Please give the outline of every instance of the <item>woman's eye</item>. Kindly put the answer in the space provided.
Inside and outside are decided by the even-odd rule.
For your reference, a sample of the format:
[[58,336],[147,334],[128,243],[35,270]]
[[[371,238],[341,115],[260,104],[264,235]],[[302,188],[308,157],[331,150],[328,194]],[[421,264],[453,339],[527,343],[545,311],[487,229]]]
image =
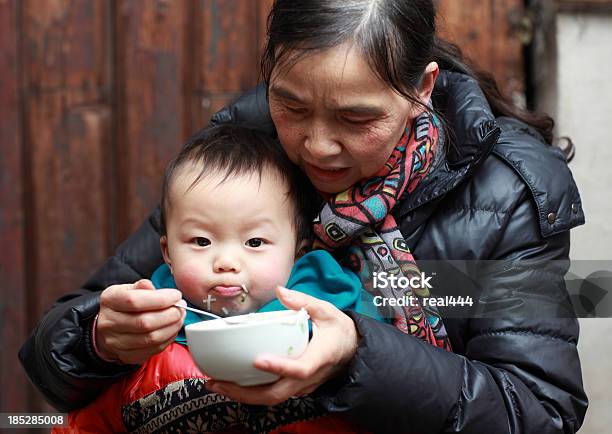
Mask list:
[[205,247],[211,245],[210,240],[204,237],[197,237],[193,239],[193,241],[197,246],[201,247]]
[[262,246],[264,243],[264,241],[260,238],[250,238],[246,243],[246,245],[250,247],[255,248]]
[[363,119],[355,118],[343,117],[342,120],[346,123],[350,124],[351,125],[364,125],[369,123],[373,119]]
[[289,106],[285,106],[286,109],[290,112],[296,114],[302,114],[306,112],[306,109],[302,108]]

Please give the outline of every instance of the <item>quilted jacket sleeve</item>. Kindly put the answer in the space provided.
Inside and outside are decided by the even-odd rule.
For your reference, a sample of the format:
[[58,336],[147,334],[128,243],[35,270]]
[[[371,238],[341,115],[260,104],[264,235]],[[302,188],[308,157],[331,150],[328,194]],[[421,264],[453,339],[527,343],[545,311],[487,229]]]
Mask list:
[[103,388],[113,383],[117,379],[134,370],[136,366],[107,363],[97,357],[92,347],[91,336],[93,321],[99,310],[99,297],[102,290],[111,285],[132,282],[148,276],[163,262],[159,246],[159,211],[157,208],[134,234],[129,237],[106,262],[85,284],[80,290],[63,296],[48,310],[19,351],[19,358],[30,379],[52,406],[61,411],[69,411],[83,406],[98,396]]
[[482,306],[486,308],[479,318],[467,319],[464,324],[465,350],[462,354],[449,353],[428,345],[389,326],[351,312],[361,338],[358,350],[344,378],[320,391],[322,404],[331,411],[352,413],[375,432],[433,433],[505,433],[522,434],[575,433],[581,425],[587,405],[582,383],[580,363],[576,347],[579,332],[577,320],[572,317],[565,286],[562,277],[568,265],[569,233],[565,232],[546,238],[540,237],[534,205],[526,192],[518,202],[491,258],[504,260],[506,264],[527,264],[520,267],[505,266],[483,272],[480,281]]

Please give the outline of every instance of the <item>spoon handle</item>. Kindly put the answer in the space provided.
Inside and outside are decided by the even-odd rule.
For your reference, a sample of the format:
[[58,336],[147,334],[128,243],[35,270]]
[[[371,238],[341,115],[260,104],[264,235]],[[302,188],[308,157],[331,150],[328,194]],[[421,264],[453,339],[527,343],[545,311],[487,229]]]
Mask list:
[[179,308],[194,312],[198,314],[208,316],[217,319],[221,319],[221,317],[217,315],[201,310],[193,308],[187,306],[183,306],[178,304],[173,305]]

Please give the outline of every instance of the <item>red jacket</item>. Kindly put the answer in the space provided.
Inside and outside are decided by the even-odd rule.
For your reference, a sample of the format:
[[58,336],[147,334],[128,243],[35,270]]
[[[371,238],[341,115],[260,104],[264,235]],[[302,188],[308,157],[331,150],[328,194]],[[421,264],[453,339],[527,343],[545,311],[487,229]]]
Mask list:
[[260,432],[281,433],[311,433],[364,432],[344,418],[327,414],[312,398],[292,398],[274,407],[257,406],[238,403],[218,394],[208,391],[205,386],[208,377],[199,370],[186,347],[177,343],[173,343],[162,352],[152,357],[135,373],[119,380],[88,406],[70,413],[68,419],[69,427],[55,427],[53,433],[111,433],[131,431],[150,432],[163,428],[168,431],[183,432],[204,432],[211,431],[229,433]]

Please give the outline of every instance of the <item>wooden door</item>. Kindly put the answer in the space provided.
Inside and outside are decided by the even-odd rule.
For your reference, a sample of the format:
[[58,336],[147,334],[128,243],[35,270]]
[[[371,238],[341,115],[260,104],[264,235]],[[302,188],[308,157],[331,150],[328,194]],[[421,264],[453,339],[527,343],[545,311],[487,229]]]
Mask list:
[[523,43],[531,42],[525,39],[524,32],[530,30],[523,27],[530,26],[525,14],[522,0],[438,0],[438,28],[441,36],[458,45],[477,68],[493,73],[502,91],[508,95],[518,104],[524,104],[525,82],[523,50]]

